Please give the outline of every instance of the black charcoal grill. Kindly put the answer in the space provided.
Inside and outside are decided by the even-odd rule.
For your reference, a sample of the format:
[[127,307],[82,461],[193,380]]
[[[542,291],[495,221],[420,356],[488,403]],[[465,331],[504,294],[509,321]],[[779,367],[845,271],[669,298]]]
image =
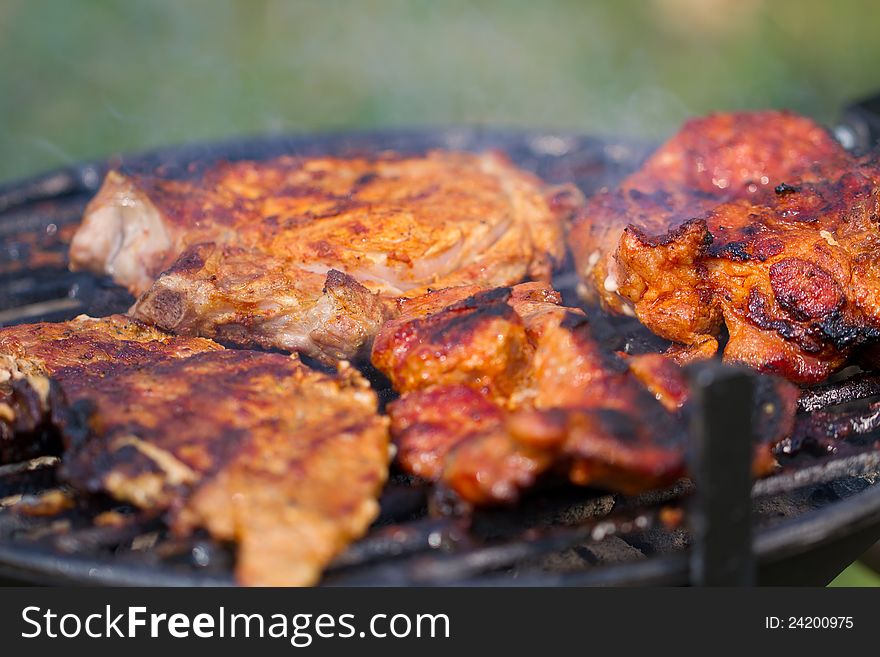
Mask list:
[[[559,488],[534,491],[515,509],[479,512],[471,516],[456,516],[422,482],[394,473],[382,499],[382,514],[368,535],[336,560],[324,577],[326,585],[506,585],[750,584],[826,584],[880,537],[880,456],[874,431],[880,427],[880,376],[862,372],[808,392],[803,398],[801,423],[812,423],[815,445],[794,445],[781,473],[753,484],[748,474],[752,375],[711,363],[694,371],[693,429],[695,485],[687,480],[670,489],[632,498],[586,489]],[[67,271],[66,246],[84,207],[109,167],[186,176],[219,159],[265,158],[287,153],[352,155],[388,150],[417,153],[434,147],[473,150],[502,149],[521,166],[552,182],[574,181],[587,193],[615,181],[645,158],[647,145],[564,134],[470,129],[441,129],[371,133],[257,138],[163,150],[80,165],[0,187],[0,324],[65,320],[82,313],[98,316],[126,310],[133,299],[106,279]],[[0,466],[0,576],[10,582],[188,586],[232,584],[233,549],[202,534],[183,539],[169,535],[159,519],[102,497],[78,497],[73,508],[42,516],[32,502],[61,486],[55,476],[56,457],[42,457],[29,462]],[[635,321],[594,316],[597,334],[619,348],[637,351],[658,345]],[[556,284],[573,304],[574,275],[561,275]],[[394,394],[373,374],[383,400]],[[100,522],[112,510],[117,523]]]

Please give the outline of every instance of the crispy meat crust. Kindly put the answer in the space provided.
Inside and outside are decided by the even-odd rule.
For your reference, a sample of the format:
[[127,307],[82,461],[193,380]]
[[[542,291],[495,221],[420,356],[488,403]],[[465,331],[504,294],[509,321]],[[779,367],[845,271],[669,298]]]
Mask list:
[[[756,385],[752,423],[755,433],[754,455],[752,465],[753,474],[757,477],[770,475],[778,466],[775,454],[780,444],[791,436],[794,429],[800,388],[784,379],[772,376],[761,376],[756,379]],[[684,354],[673,352],[662,353],[648,353],[636,355],[618,354],[624,359],[632,373],[659,402],[670,412],[686,411],[690,395],[690,390],[686,376],[679,363],[683,365],[712,356],[691,351]]]
[[53,375],[62,369],[76,370],[100,363],[119,371],[151,361],[187,357],[203,351],[221,350],[221,346],[207,339],[180,337],[167,334],[125,315],[114,315],[104,318],[93,318],[82,315],[68,322],[17,325],[0,329],[0,358],[4,359],[5,366],[0,372],[0,379],[15,378],[16,374]]
[[345,365],[335,377],[312,370],[294,358],[268,353],[226,350],[207,339],[172,337],[123,316],[95,320],[83,317],[66,323],[23,326],[0,330],[0,358],[9,381],[23,382],[39,394],[40,410],[62,434],[65,444],[61,478],[81,490],[106,493],[147,510],[166,513],[174,530],[184,533],[203,526],[216,537],[238,543],[237,579],[246,585],[302,585],[316,582],[324,566],[352,540],[364,533],[378,511],[377,497],[387,475],[388,449],[387,420],[376,413],[377,400],[365,379]]
[[[62,472],[66,480],[90,491],[103,491],[147,509],[169,509],[173,528],[186,533],[197,527],[206,527],[214,536],[238,543],[237,579],[247,585],[304,585],[316,583],[325,565],[365,531],[378,512],[377,498],[388,473],[387,422],[376,413],[377,398],[363,379],[351,368],[335,377],[316,372],[296,360],[276,354],[230,350],[164,362],[88,383],[88,391],[73,391],[74,398],[87,399],[92,412],[87,418],[89,439],[75,442],[68,450]],[[75,405],[61,422],[69,436],[78,435],[80,418]]]
[[109,375],[137,366],[177,358],[186,358],[196,353],[223,348],[210,340],[170,336],[127,316],[118,315],[97,319],[82,315],[68,322],[21,325],[0,329],[0,461],[12,461],[37,455],[40,450],[55,447],[47,442],[43,430],[49,406],[49,377],[69,376],[75,379],[80,373],[91,371]]
[[[543,283],[527,283],[508,288],[483,289],[470,287],[443,290],[403,303],[400,317],[384,326],[374,343],[373,363],[388,376],[402,397],[388,405],[392,436],[398,447],[397,460],[407,472],[444,484],[473,505],[511,503],[545,474],[560,474],[579,485],[594,485],[630,494],[670,484],[684,473],[684,417],[690,392],[685,374],[679,365],[712,355],[698,350],[621,357],[604,350],[592,335],[584,312],[562,306],[559,294]],[[799,389],[788,381],[761,376],[755,404],[756,445],[752,468],[757,476],[769,474],[776,467],[773,448],[792,432]]]
[[130,311],[133,315],[164,330],[184,335],[200,335],[241,347],[277,348],[304,353],[326,362],[355,357],[369,344],[381,325],[396,313],[396,304],[375,294],[348,275],[336,270],[320,274],[292,268],[287,261],[234,247],[199,244],[187,249],[181,256],[137,302]]
[[603,486],[628,493],[672,482],[683,472],[682,428],[638,383],[619,360],[601,350],[591,336],[584,313],[560,306],[559,295],[542,283],[528,283],[509,288],[444,290],[402,305],[401,317],[383,328],[374,344],[373,363],[389,376],[402,397],[388,406],[400,464],[414,474],[444,483],[470,503],[481,505],[513,502],[545,472],[559,471],[577,484]]
[[[429,288],[471,284],[487,286],[511,284],[530,276],[545,281],[564,256],[561,219],[580,203],[577,193],[552,191],[496,153],[479,155],[437,151],[420,158],[387,154],[373,159],[305,158],[282,157],[271,161],[226,163],[207,169],[196,180],[172,180],[111,172],[88,208],[70,249],[72,266],[109,274],[136,294],[147,293],[132,310],[137,317],[182,333],[236,338],[241,344],[267,344],[281,349],[301,351],[328,361],[354,355],[369,342],[388,309],[382,302],[367,299],[369,292],[391,299],[422,294]],[[336,332],[338,340],[328,347],[313,334],[315,313],[357,325]],[[327,275],[334,270],[348,275],[348,296],[357,297],[352,309],[323,290],[339,283]],[[204,243],[217,246],[210,257],[196,247]]]
[[439,383],[467,385],[484,391],[494,398],[503,399],[513,393],[525,372],[531,350],[524,323],[508,303],[510,288],[483,289],[473,286],[436,292],[404,304],[403,316],[388,323],[380,332],[374,344],[373,363],[388,376],[397,390],[408,391]]
[[760,371],[780,374],[796,382],[819,382],[844,363],[854,347],[880,338],[880,313],[876,256],[880,237],[877,229],[879,168],[872,162],[852,159],[822,128],[803,118],[782,112],[716,115],[692,121],[618,188],[597,195],[574,223],[571,238],[576,262],[588,296],[600,298],[611,310],[634,312],[654,333],[689,346],[713,341],[724,322],[730,335],[724,354],[726,360],[746,363]]

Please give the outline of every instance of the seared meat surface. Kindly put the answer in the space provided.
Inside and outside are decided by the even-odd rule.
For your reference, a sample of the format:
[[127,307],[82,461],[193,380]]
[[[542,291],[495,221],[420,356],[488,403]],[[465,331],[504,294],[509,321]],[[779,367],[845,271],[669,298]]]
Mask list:
[[387,323],[377,336],[372,353],[372,363],[388,376],[396,390],[405,392],[439,384],[461,384],[480,390],[493,398],[504,399],[516,390],[525,374],[533,349],[528,340],[525,325],[507,301],[511,293],[509,288],[484,289],[477,286],[463,286],[433,292],[403,303],[400,317]]
[[203,351],[219,350],[223,347],[207,339],[172,336],[124,315],[113,315],[103,318],[95,318],[81,315],[67,322],[26,324],[0,328],[0,380],[9,381],[30,376],[53,376],[62,371],[77,371],[103,363],[121,370],[160,360],[184,358]]
[[394,303],[375,294],[348,275],[334,269],[321,274],[295,268],[287,261],[234,247],[200,244],[189,248],[146,294],[142,296],[130,311],[133,316],[179,334],[208,336],[232,345],[256,346],[267,349],[277,348],[307,354],[326,362],[354,357],[364,345],[368,345],[379,328],[396,310]]
[[571,227],[571,242],[585,293],[617,312],[632,312],[653,332],[704,353],[714,351],[722,324],[729,332],[724,359],[744,363],[760,371],[779,374],[797,382],[819,382],[844,363],[854,347],[880,338],[880,266],[877,257],[880,235],[877,228],[879,170],[873,162],[852,159],[819,125],[783,111],[716,115],[690,122],[619,187],[596,195]]
[[[755,434],[752,468],[754,476],[764,476],[772,473],[778,466],[775,455],[790,437],[795,428],[797,410],[801,389],[796,385],[782,378],[764,375],[755,379],[755,396],[752,407],[752,424]],[[687,412],[690,399],[690,389],[684,371],[673,355],[666,353],[645,353],[637,355],[619,354],[625,360],[631,372],[668,411],[674,413],[681,411]]]
[[366,381],[353,369],[343,366],[337,376],[320,373],[285,355],[226,349],[206,339],[170,337],[127,317],[100,319],[79,318],[69,323],[32,325],[0,330],[0,352],[11,378],[29,380],[31,386],[41,392],[53,425],[61,432],[65,447],[60,477],[81,491],[106,493],[146,510],[166,514],[171,526],[182,534],[202,526],[217,538],[238,544],[236,579],[249,585],[299,585],[316,583],[324,566],[350,542],[364,533],[378,512],[377,497],[387,475],[388,449],[387,421],[376,413],[377,400]]
[[[88,420],[89,437],[73,442],[65,458],[62,475],[79,488],[106,492],[146,509],[169,509],[172,527],[183,532],[203,526],[215,537],[237,543],[236,579],[247,585],[304,585],[316,583],[325,565],[353,540],[363,534],[378,512],[377,498],[388,472],[387,422],[376,413],[377,399],[364,379],[348,368],[338,376],[327,376],[283,355],[226,349],[122,372],[113,377],[84,381],[87,389],[77,387],[73,398],[85,398],[95,410]],[[74,408],[62,422],[66,434],[76,438],[81,422]]]
[[[485,505],[513,502],[544,474],[562,475],[575,484],[596,486],[630,494],[670,484],[685,473],[685,422],[690,389],[684,371],[669,354],[616,355],[604,349],[592,334],[587,316],[580,310],[561,306],[559,295],[543,283],[527,283],[508,288],[483,289],[472,286],[443,290],[403,303],[400,317],[383,326],[373,346],[373,364],[387,375],[402,396],[387,406],[399,464],[408,472],[441,483],[472,504]],[[777,444],[792,433],[800,389],[785,380],[761,376],[756,393],[754,424],[757,433],[753,469],[757,476],[769,474],[777,465],[773,452]]]
[[206,339],[174,337],[123,315],[118,315],[97,319],[83,315],[67,322],[20,325],[0,329],[0,456],[0,460],[11,461],[37,455],[35,451],[43,447],[41,434],[49,409],[50,377],[61,379],[88,371],[95,372],[123,371],[129,368],[177,358],[186,358],[198,352],[222,349],[220,345]]
[[547,471],[561,472],[576,484],[602,486],[629,493],[670,483],[684,472],[682,427],[634,378],[621,360],[601,349],[591,336],[587,320],[581,311],[560,306],[559,295],[543,284],[531,283],[508,288],[483,290],[468,288],[445,290],[403,304],[401,317],[383,327],[374,345],[373,363],[388,376],[402,396],[388,407],[401,466],[414,474],[443,483],[472,504],[510,503]]
[[208,169],[196,180],[173,180],[111,172],[88,208],[70,249],[72,266],[108,274],[141,298],[132,310],[134,316],[174,332],[222,339],[240,346],[256,345],[302,352],[326,361],[352,357],[369,344],[382,322],[396,312],[395,299],[423,294],[427,289],[474,283],[485,286],[512,284],[529,277],[546,280],[564,255],[560,217],[578,201],[569,192],[554,193],[500,155],[434,152],[420,158],[389,154],[370,159],[304,158],[283,157],[271,161],[226,163]]

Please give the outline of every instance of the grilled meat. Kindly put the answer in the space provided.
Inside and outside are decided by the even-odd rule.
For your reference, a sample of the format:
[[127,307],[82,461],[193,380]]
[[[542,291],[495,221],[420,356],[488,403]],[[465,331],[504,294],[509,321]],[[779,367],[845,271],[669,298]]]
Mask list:
[[351,357],[369,343],[381,324],[396,312],[395,298],[421,295],[429,288],[475,283],[486,286],[512,284],[528,276],[545,281],[564,255],[560,217],[578,202],[570,192],[553,193],[500,155],[433,152],[421,158],[388,154],[373,159],[305,158],[282,157],[271,161],[226,163],[208,169],[196,180],[173,180],[111,172],[88,209],[70,248],[73,267],[107,273],[135,294],[143,294],[132,310],[133,315],[169,331],[221,339],[242,346],[256,345],[302,352],[326,361]]
[[[629,494],[669,484],[684,473],[684,419],[690,394],[685,373],[670,354],[616,355],[606,351],[592,335],[584,312],[560,305],[560,296],[545,284],[531,283],[507,288],[485,289],[466,287],[443,290],[403,303],[401,316],[385,325],[374,342],[373,362],[403,395],[388,406],[398,462],[408,472],[446,485],[466,501],[480,505],[512,502],[546,473],[561,474],[576,484],[599,486]],[[755,404],[756,441],[753,468],[756,475],[767,475],[777,467],[772,450],[793,431],[799,388],[783,379],[760,377]]]
[[559,295],[543,284],[531,283],[510,288],[445,290],[403,304],[401,317],[383,327],[374,345],[373,361],[403,395],[388,407],[401,465],[414,474],[442,482],[474,505],[511,502],[548,470],[562,472],[572,481],[631,493],[672,482],[684,472],[680,423],[642,388],[620,360],[602,351],[590,334],[587,319],[581,311],[560,306]]
[[201,338],[186,338],[171,336],[125,316],[118,315],[97,319],[82,315],[68,322],[21,325],[0,329],[0,447],[0,460],[11,461],[31,457],[48,447],[45,422],[49,408],[49,377],[74,378],[82,372],[122,371],[128,368],[175,358],[185,358],[199,352],[221,349],[220,345]]
[[258,346],[267,349],[277,348],[307,354],[326,362],[356,356],[361,347],[368,344],[381,325],[395,313],[395,305],[372,292],[349,275],[334,269],[320,274],[294,268],[287,261],[234,247],[200,244],[189,248],[146,294],[130,310],[134,316],[179,334],[188,335],[205,335],[229,344]]
[[325,564],[365,530],[378,512],[377,496],[388,472],[387,421],[376,413],[377,398],[360,374],[344,365],[335,377],[312,370],[294,358],[262,352],[226,350],[209,340],[168,336],[128,318],[113,317],[101,320],[81,318],[68,323],[15,327],[0,331],[0,350],[12,379],[28,378],[31,386],[43,392],[42,399],[66,445],[60,476],[79,490],[106,493],[144,509],[167,514],[171,527],[182,534],[202,526],[217,538],[238,543],[236,574],[242,584],[302,585],[316,582]]
[[[60,451],[60,446],[56,436],[44,431],[45,408],[39,390],[31,386],[28,381],[16,379],[0,384],[0,464],[22,461],[45,455],[57,455]],[[0,369],[0,377],[6,373]]]
[[179,337],[167,334],[124,315],[114,315],[99,319],[82,315],[68,322],[17,325],[0,329],[0,379],[9,381],[27,377],[60,375],[64,372],[82,370],[103,363],[121,370],[160,360],[184,358],[203,351],[220,350],[221,346],[207,339]]
[[[775,455],[783,444],[788,441],[795,429],[796,416],[801,389],[785,379],[773,376],[758,376],[755,382],[755,397],[753,401],[752,426],[754,430],[754,451],[752,469],[754,476],[764,476],[772,473],[778,465]],[[691,393],[685,373],[673,354],[646,353],[637,355],[620,354],[633,374],[669,412],[687,411]]]
[[372,353],[372,363],[388,376],[396,390],[406,392],[432,385],[463,384],[480,390],[495,398],[505,399],[517,389],[525,372],[533,350],[528,340],[523,322],[507,301],[511,293],[509,288],[484,289],[477,286],[464,286],[437,291],[403,303],[401,316],[389,322],[377,336]]
[[571,227],[571,242],[586,294],[618,312],[632,312],[656,334],[706,353],[714,350],[723,323],[730,334],[724,358],[805,383],[821,381],[844,363],[854,347],[880,338],[880,302],[877,256],[880,236],[877,229],[879,169],[871,162],[852,159],[823,129],[806,119],[782,112],[715,115],[690,122],[619,187],[596,195]]
[[[67,453],[62,473],[67,481],[91,491],[103,491],[147,509],[170,509],[172,527],[184,533],[203,526],[215,537],[237,542],[236,579],[247,585],[304,585],[316,583],[325,565],[366,530],[378,512],[377,498],[388,472],[387,423],[376,414],[377,399],[366,382],[351,368],[334,377],[314,371],[296,360],[277,354],[229,350],[165,362],[88,383],[87,398],[94,411],[88,418],[89,438],[76,440]],[[76,437],[81,423],[73,406],[61,423],[67,435]]]

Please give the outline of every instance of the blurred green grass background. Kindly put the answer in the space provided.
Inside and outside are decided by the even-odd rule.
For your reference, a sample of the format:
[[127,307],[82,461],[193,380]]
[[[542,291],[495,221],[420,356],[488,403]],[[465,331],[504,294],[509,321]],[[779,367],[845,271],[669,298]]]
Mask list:
[[[880,3],[875,1],[761,0],[484,1],[374,0],[187,0],[118,1],[0,0],[0,151],[0,181],[85,159],[174,143],[254,133],[456,123],[563,128],[598,134],[658,137],[669,134],[687,116],[719,109],[788,107],[830,123],[845,102],[880,90]],[[854,569],[838,582],[876,584],[880,580]]]
[[0,180],[83,158],[177,142],[249,133],[393,125],[471,123],[560,127],[602,134],[666,135],[686,116],[719,109],[787,106],[829,122],[843,102],[880,89],[880,3],[872,1],[753,0],[529,1],[328,0],[299,2],[275,0],[102,1],[0,0],[0,149]]

